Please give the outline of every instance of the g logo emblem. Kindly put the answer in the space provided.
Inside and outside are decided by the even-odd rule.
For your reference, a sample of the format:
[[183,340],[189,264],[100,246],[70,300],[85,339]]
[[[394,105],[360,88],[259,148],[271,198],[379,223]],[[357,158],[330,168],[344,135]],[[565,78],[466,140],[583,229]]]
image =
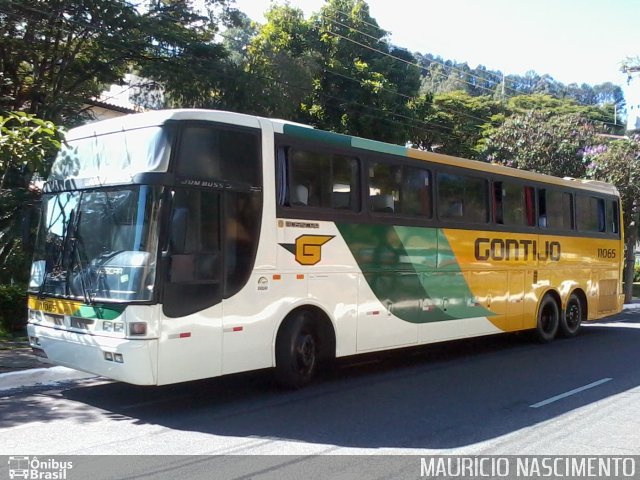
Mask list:
[[296,239],[295,244],[279,244],[284,248],[293,254],[297,262],[302,265],[309,266],[315,265],[321,261],[322,257],[322,251],[321,247],[335,237],[334,236],[324,235],[301,235]]
[[302,235],[296,239],[295,248],[295,260],[302,265],[314,265],[320,262],[322,256],[321,247],[333,238],[333,236],[319,235]]

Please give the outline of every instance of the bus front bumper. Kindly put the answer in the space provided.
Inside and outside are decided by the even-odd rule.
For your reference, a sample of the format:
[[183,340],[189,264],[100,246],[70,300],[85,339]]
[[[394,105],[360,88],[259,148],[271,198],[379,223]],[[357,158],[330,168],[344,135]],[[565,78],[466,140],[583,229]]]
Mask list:
[[125,382],[138,385],[157,385],[157,339],[145,339],[135,340],[78,333],[30,323],[27,328],[30,344],[36,355],[43,356],[51,363]]

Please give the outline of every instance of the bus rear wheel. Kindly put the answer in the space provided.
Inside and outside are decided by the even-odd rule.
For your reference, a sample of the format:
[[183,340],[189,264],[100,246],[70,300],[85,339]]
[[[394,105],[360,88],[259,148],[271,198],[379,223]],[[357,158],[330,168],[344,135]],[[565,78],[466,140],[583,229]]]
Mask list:
[[560,322],[560,310],[556,301],[551,295],[545,295],[540,303],[538,310],[536,328],[535,332],[538,340],[543,343],[548,343],[554,339],[558,330]]
[[286,321],[278,335],[276,342],[276,360],[275,377],[278,384],[286,388],[300,388],[308,384],[314,377],[318,368],[320,354],[318,334],[311,313],[306,311],[300,311],[295,313]]
[[572,337],[576,335],[580,329],[583,318],[583,307],[580,298],[574,293],[572,293],[569,298],[561,319],[560,326],[560,334],[564,337]]

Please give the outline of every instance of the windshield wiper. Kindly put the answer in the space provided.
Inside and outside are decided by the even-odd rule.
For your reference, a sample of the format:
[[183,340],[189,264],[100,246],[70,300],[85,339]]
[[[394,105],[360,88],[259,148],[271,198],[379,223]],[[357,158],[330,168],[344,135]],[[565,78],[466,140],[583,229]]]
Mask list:
[[[74,220],[75,214],[75,209],[71,209],[69,213],[69,223],[65,225],[61,243],[57,249],[57,254],[54,262],[50,270],[47,270],[47,256],[45,253],[45,270],[42,283],[40,285],[38,291],[38,297],[42,299],[45,295],[44,293],[48,279],[54,274],[60,275],[64,272],[65,254],[67,250],[71,235],[71,226]],[[57,222],[61,215],[64,222],[64,216],[65,206],[62,205],[60,196],[57,196],[56,200],[60,208],[60,213],[55,221]],[[47,229],[47,235],[51,228],[51,224]],[[68,289],[67,284],[65,278],[65,288]],[[68,269],[66,274],[68,277]]]
[[76,258],[78,270],[79,283],[85,303],[90,305],[94,304],[94,300],[91,294],[93,287],[91,284],[88,289],[85,279],[85,275],[90,282],[91,273],[89,264],[85,267],[77,244],[81,243],[85,252],[84,243],[81,237],[79,229],[82,215],[81,208],[84,192],[81,192],[76,206],[77,212],[69,223],[71,248],[69,255],[69,261],[66,276],[66,288],[69,295],[71,294],[70,287],[70,283],[72,275],[74,257]]
[[[87,287],[85,280],[85,276],[88,276],[89,282],[91,273],[89,270],[89,265],[85,268],[81,258],[80,249],[77,249],[78,243],[83,243],[79,231],[79,226],[82,212],[79,212],[77,216],[77,220],[75,225],[73,242],[72,246],[71,257],[76,256],[77,260],[77,265],[79,270],[78,275],[83,296],[86,304],[93,304],[94,302],[91,293],[92,286]],[[67,273],[68,277],[71,277],[70,272]]]

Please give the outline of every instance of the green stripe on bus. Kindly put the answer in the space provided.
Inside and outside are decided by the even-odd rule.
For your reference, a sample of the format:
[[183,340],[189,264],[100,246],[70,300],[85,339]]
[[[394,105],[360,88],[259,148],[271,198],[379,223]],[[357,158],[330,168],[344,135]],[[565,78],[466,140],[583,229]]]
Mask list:
[[357,137],[352,137],[352,146],[356,148],[366,149],[377,152],[384,153],[401,156],[407,156],[408,152],[407,148],[402,146],[389,144],[377,141],[370,140]]
[[436,229],[413,227],[398,227],[383,225],[337,224],[338,228],[360,268],[366,281],[378,300],[388,308],[396,317],[411,323],[424,323],[469,318],[493,316],[492,312],[477,304],[457,263],[449,263],[446,269],[436,269],[439,255],[448,258],[454,257],[448,242],[442,232]]
[[122,315],[127,305],[111,305],[107,306],[97,305],[81,305],[77,311],[73,313],[73,316],[91,319],[99,319],[112,320],[117,318]]
[[323,131],[311,128],[302,127],[294,125],[285,124],[283,130],[285,134],[290,135],[307,140],[317,141],[339,146],[348,148],[351,147],[351,141],[352,137],[345,135]]

